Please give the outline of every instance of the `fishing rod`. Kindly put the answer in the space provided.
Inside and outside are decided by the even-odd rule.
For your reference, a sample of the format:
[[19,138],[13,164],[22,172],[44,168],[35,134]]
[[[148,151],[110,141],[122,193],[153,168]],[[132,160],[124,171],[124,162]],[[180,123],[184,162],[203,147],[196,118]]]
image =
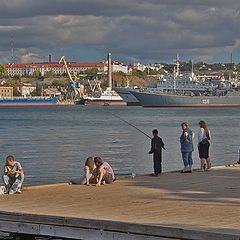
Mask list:
[[114,114],[112,114],[113,116],[119,119],[130,126],[134,128],[143,134],[147,137],[151,139],[152,137],[147,134],[143,131],[134,125],[130,123],[124,119]]

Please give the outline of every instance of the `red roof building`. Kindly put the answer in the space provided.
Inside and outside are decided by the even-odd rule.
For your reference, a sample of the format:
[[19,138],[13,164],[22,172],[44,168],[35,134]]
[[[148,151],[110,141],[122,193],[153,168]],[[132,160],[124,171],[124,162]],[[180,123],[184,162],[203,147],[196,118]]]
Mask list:
[[[32,63],[22,64],[10,63],[8,64],[2,64],[6,69],[9,76],[19,75],[22,76],[33,76],[35,71],[39,71],[43,77],[47,72],[52,72],[57,75],[61,75],[67,72],[63,63]],[[68,63],[68,67],[70,72],[74,72],[77,73],[83,71],[85,71],[89,69],[96,68],[101,72],[106,72],[108,68],[107,62],[94,62],[90,63]],[[129,72],[128,71],[128,66],[120,63],[118,62],[113,62],[113,72],[121,71],[125,73]]]

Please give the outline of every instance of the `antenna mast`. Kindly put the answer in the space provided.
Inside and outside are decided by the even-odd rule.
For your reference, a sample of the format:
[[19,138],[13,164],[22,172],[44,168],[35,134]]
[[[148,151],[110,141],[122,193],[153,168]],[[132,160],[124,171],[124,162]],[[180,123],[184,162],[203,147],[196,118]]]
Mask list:
[[109,89],[112,90],[112,66],[111,53],[108,53],[108,75],[109,85]]
[[11,54],[10,61],[12,65],[14,62],[14,47],[13,36],[11,39]]

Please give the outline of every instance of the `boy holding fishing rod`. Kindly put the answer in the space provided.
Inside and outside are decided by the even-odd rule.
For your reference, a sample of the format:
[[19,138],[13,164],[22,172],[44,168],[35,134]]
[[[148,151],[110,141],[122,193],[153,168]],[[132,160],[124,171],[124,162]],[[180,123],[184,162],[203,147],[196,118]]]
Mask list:
[[151,148],[149,152],[149,154],[152,154],[153,152],[153,160],[154,174],[151,174],[151,176],[159,176],[162,172],[162,148],[165,149],[164,144],[164,143],[160,137],[158,135],[158,131],[159,130],[155,129],[152,131],[153,137],[151,140]]

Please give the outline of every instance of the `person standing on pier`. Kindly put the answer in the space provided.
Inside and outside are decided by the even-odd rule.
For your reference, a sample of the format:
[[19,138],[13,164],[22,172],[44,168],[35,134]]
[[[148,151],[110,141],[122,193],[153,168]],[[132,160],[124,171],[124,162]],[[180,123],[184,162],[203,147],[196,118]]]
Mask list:
[[20,163],[16,161],[15,160],[13,156],[10,155],[6,157],[6,162],[4,170],[3,180],[5,185],[6,191],[6,193],[10,194],[21,193],[21,188],[23,183],[24,177],[24,172],[22,167]]
[[180,172],[183,173],[191,173],[192,171],[193,160],[192,159],[192,153],[194,150],[193,140],[194,136],[194,132],[189,128],[189,124],[187,122],[183,122],[181,125],[182,129],[182,133],[180,137],[181,150],[183,163],[184,163],[184,169]]
[[201,171],[209,170],[211,167],[211,162],[209,156],[209,151],[210,143],[209,141],[211,137],[210,132],[205,121],[201,120],[199,123],[199,127],[200,127],[198,134],[198,145],[199,157],[201,160]]
[[155,129],[152,131],[153,137],[151,140],[151,148],[149,152],[149,154],[153,154],[153,162],[154,174],[150,174],[153,176],[157,176],[161,174],[162,172],[162,148],[165,149],[164,144],[161,137],[158,136],[158,131],[159,130]]

